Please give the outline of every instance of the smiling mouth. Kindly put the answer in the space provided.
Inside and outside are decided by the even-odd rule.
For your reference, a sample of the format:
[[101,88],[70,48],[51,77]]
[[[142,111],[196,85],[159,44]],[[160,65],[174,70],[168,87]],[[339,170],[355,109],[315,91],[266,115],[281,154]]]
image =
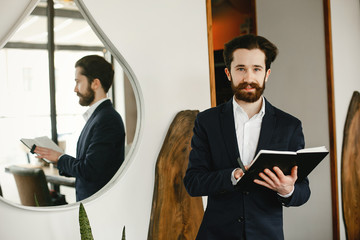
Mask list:
[[244,88],[242,89],[246,91],[252,91],[256,89],[250,85],[248,85]]

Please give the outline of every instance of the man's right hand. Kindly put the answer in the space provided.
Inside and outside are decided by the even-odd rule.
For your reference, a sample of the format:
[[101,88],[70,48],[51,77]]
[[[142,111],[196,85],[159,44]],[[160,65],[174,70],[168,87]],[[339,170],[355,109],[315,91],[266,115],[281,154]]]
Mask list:
[[[237,180],[243,176],[244,174],[243,170],[241,168],[237,168],[234,173],[234,176],[236,180]],[[249,166],[245,166],[246,171],[247,170]]]

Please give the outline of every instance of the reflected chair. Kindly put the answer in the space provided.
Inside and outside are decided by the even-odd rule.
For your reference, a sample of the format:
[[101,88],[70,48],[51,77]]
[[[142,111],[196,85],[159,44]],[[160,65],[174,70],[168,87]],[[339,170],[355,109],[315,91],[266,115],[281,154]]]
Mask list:
[[29,206],[50,206],[57,205],[51,195],[51,193],[48,187],[45,175],[43,170],[39,167],[23,167],[14,165],[9,167],[9,172],[13,174],[18,190],[19,195],[20,199],[22,205]]

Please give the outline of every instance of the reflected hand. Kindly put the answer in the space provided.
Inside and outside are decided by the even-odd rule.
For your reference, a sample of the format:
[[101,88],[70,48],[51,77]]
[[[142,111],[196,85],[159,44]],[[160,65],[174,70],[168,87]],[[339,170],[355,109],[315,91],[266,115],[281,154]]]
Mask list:
[[270,171],[269,169],[265,169],[263,173],[262,171],[259,175],[263,180],[254,179],[255,183],[263,186],[275,191],[280,194],[282,195],[286,195],[292,192],[294,188],[295,183],[297,179],[297,171],[298,167],[294,166],[291,171],[291,175],[284,175],[280,168],[276,167],[273,168],[274,172]]
[[36,158],[44,158],[54,163],[56,163],[58,162],[58,158],[63,154],[61,153],[56,151],[48,148],[36,146],[35,150],[33,151],[37,154]]

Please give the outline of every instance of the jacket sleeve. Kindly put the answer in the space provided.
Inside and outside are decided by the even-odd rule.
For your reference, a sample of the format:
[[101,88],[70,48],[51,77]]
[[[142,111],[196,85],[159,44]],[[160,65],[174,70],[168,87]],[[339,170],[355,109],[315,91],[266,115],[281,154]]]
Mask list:
[[204,196],[220,194],[230,191],[236,190],[231,181],[231,174],[234,169],[233,167],[221,169],[215,169],[214,164],[211,146],[208,137],[208,131],[199,118],[200,113],[195,121],[195,122],[191,144],[192,149],[189,156],[189,164],[184,179],[184,184],[186,189],[191,196]]
[[[85,150],[86,152],[81,154],[81,159],[75,158],[66,154],[61,157],[58,162],[58,168],[61,175],[71,176],[88,181],[97,181],[116,169],[120,166],[124,158],[124,148],[125,134],[123,124],[113,119],[108,120],[100,119],[94,126],[91,133],[86,141],[89,142],[85,145],[89,146]],[[122,159],[118,157],[122,155]]]

